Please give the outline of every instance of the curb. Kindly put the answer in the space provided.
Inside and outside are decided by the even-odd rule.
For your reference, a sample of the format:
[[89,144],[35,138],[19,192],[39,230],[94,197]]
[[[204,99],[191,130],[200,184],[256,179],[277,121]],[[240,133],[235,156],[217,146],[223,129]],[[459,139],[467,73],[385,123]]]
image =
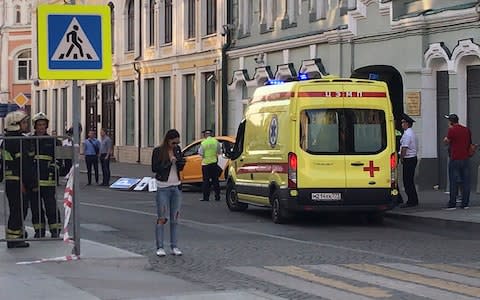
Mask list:
[[478,233],[480,230],[480,223],[460,220],[455,220],[439,218],[422,216],[415,215],[401,214],[397,213],[387,212],[385,217],[396,219],[410,221],[417,224],[433,226],[439,228],[439,229],[446,228],[450,230],[461,230]]

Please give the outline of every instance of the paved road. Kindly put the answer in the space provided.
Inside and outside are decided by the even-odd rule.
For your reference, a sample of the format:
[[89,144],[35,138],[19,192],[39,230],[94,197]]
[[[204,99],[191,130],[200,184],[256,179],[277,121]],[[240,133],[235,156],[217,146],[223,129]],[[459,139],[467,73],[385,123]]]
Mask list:
[[192,282],[213,290],[235,290],[256,289],[267,294],[289,299],[373,299],[378,298],[401,299],[476,299],[480,294],[480,244],[477,233],[440,229],[423,225],[410,224],[401,220],[387,219],[384,225],[369,225],[364,218],[347,215],[303,215],[287,226],[272,224],[268,211],[260,208],[253,208],[241,213],[229,212],[224,202],[198,202],[201,195],[198,190],[184,191],[182,220],[179,231],[179,244],[185,256],[158,258],[154,253],[155,206],[153,200],[154,195],[146,192],[113,191],[102,187],[89,186],[82,189],[81,200],[82,238],[104,243],[146,256],[153,270]]

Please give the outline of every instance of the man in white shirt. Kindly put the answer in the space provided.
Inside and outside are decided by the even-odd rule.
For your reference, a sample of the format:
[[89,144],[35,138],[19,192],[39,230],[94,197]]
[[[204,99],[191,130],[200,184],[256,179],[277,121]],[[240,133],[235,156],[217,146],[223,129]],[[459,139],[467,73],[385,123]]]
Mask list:
[[400,141],[400,158],[403,168],[403,183],[408,199],[406,203],[400,206],[400,207],[404,208],[409,207],[413,207],[418,205],[418,197],[414,181],[415,171],[417,163],[417,156],[416,137],[412,127],[415,121],[405,113],[402,117],[401,124],[404,132]]

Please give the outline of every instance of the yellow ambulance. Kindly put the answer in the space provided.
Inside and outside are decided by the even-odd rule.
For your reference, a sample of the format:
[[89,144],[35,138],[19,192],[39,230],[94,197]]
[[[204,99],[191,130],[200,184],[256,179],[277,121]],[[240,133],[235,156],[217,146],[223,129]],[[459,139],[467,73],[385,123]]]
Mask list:
[[272,218],[275,223],[285,223],[294,212],[311,211],[352,211],[365,212],[376,222],[383,220],[383,212],[394,207],[398,193],[397,180],[397,155],[395,149],[395,136],[394,119],[387,87],[384,82],[358,79],[324,78],[304,81],[278,82],[257,88],[245,111],[245,117],[239,126],[235,146],[226,153],[232,159],[228,174],[226,192],[226,202],[230,211],[241,211],[252,205],[272,208]]

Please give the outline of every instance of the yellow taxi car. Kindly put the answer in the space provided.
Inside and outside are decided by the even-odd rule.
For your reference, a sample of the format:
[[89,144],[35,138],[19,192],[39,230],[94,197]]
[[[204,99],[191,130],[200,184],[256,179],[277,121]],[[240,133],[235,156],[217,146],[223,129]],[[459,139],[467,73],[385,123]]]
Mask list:
[[[182,183],[195,184],[200,184],[203,180],[201,163],[202,159],[198,152],[201,143],[204,139],[200,139],[193,142],[187,146],[181,151],[183,155],[186,160],[185,168],[180,173],[180,178]],[[218,136],[214,137],[220,142],[222,149],[231,149],[235,143],[235,138],[231,136]],[[224,170],[220,176],[220,181],[225,181],[225,173],[228,168],[229,160],[225,158],[227,162],[224,167]]]

